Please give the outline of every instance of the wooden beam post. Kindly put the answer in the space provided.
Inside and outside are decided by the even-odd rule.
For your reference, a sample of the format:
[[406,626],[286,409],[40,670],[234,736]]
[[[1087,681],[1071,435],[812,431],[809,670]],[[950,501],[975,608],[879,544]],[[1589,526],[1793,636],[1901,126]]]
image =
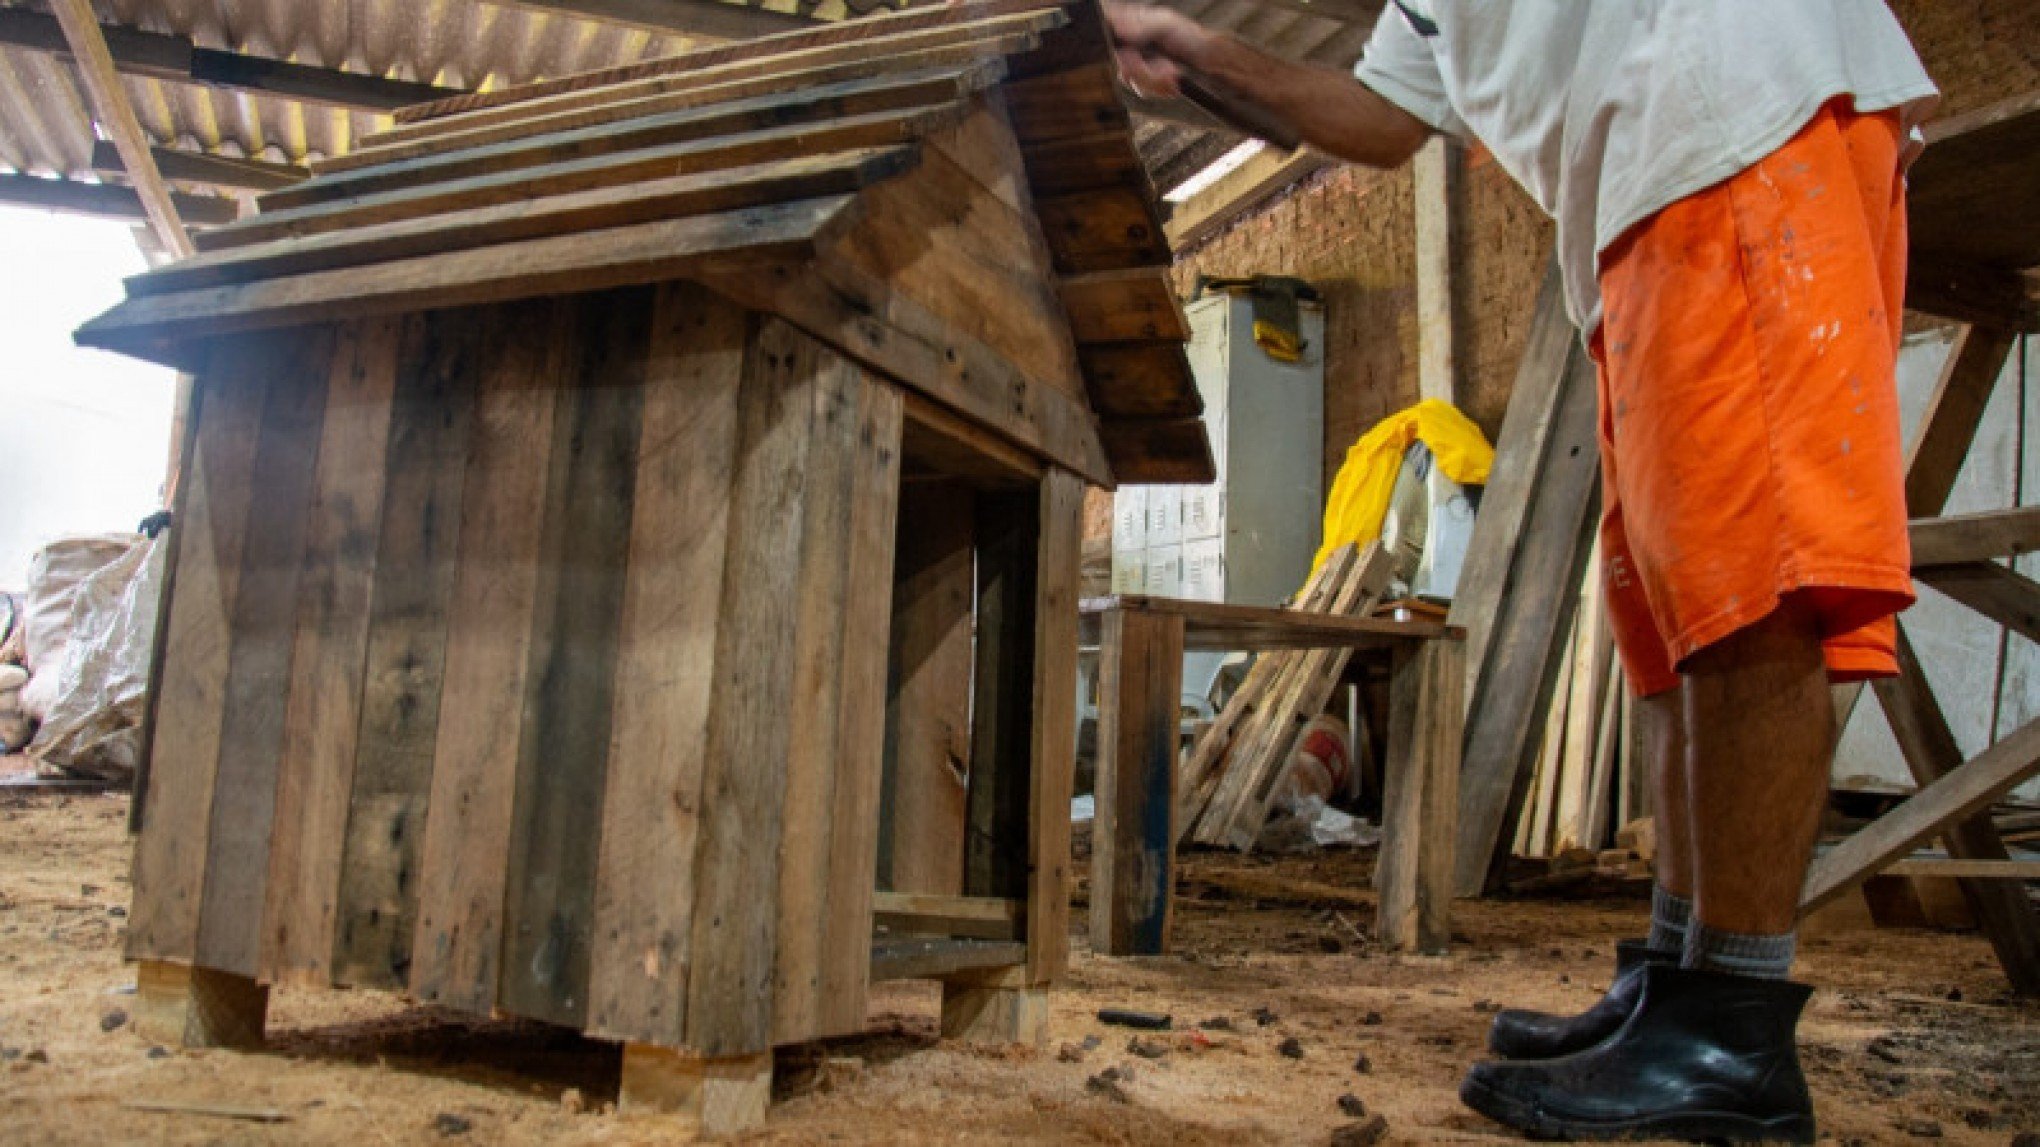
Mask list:
[[147,213],[150,224],[165,248],[179,258],[190,256],[195,250],[159,171],[149,143],[122,86],[112,58],[88,0],[51,0],[51,8],[61,25],[100,122],[112,138]]
[[1456,241],[1455,214],[1464,159],[1464,146],[1444,135],[1435,136],[1419,150],[1412,165],[1416,221],[1415,242],[1420,397],[1457,404],[1454,267]]
[[1383,845],[1377,870],[1380,904],[1378,928],[1381,941],[1395,948],[1431,953],[1443,951],[1450,944],[1450,909],[1453,898],[1455,833],[1462,745],[1466,673],[1464,641],[1450,636],[1399,646],[1394,653],[1387,766],[1384,771]]
[[1272,197],[1329,165],[1332,161],[1306,147],[1289,154],[1268,146],[1216,182],[1177,206],[1165,228],[1171,247],[1178,253],[1213,236]]
[[1093,834],[1090,937],[1093,951],[1107,955],[1158,955],[1166,950],[1172,888],[1172,816],[1185,626],[1182,615],[1121,608],[1108,611],[1101,619],[1095,822]]

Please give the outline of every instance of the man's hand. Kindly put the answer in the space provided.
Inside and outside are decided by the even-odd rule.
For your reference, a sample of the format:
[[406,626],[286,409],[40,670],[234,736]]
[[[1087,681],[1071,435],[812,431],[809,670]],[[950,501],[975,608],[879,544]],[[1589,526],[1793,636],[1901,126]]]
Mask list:
[[1174,97],[1180,95],[1179,82],[1184,70],[1198,70],[1198,61],[1213,39],[1213,34],[1184,15],[1160,5],[1108,2],[1103,7],[1115,41],[1115,52],[1123,80],[1139,94],[1155,97]]
[[1290,132],[1328,155],[1375,167],[1396,167],[1407,161],[1430,135],[1431,127],[1361,84],[1349,71],[1281,60],[1232,35],[1208,30],[1178,12],[1155,5],[1106,0],[1103,8],[1115,42],[1115,53],[1123,80],[1141,95],[1163,98],[1179,97],[1186,73],[1206,78],[1207,88],[1225,91],[1294,129]]

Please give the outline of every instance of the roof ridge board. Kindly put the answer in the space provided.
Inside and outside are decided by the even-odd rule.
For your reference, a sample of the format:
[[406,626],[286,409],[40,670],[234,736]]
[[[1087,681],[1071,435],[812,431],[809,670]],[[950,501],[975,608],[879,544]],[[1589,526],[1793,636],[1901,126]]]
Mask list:
[[455,150],[629,119],[790,91],[805,87],[867,79],[931,68],[964,66],[991,57],[1005,57],[1030,50],[1041,43],[1039,34],[1022,31],[976,40],[968,40],[918,53],[911,69],[897,61],[873,60],[846,61],[805,71],[763,75],[713,86],[666,92],[566,109],[549,114],[474,126],[464,131],[354,152],[327,163],[326,171],[338,172]]
[[692,173],[714,171],[801,155],[908,143],[961,121],[969,106],[960,101],[686,141],[638,151],[621,152],[404,187],[257,215],[239,225],[261,221],[289,223],[310,218],[333,218],[368,225],[433,214],[458,201],[477,206],[526,199],[552,185],[554,191],[575,191]]
[[119,351],[175,365],[182,361],[176,346],[220,334],[396,312],[509,301],[543,295],[607,289],[687,277],[721,261],[798,261],[811,258],[817,245],[856,218],[858,195],[846,194],[549,237],[230,286],[205,288],[129,299],[80,326],[73,337],[80,345]]
[[397,110],[393,118],[400,124],[415,123],[481,108],[498,106],[542,96],[770,55],[919,28],[968,23],[982,18],[1064,6],[1071,0],[965,0],[961,3],[923,7],[780,33],[731,44],[724,44],[650,61],[593,70],[562,77],[444,99]]
[[598,186],[556,195],[475,206],[437,214],[303,236],[289,234],[268,242],[195,257],[127,279],[129,297],[164,294],[444,253],[536,238],[853,193],[907,172],[918,164],[921,149],[914,143],[789,158],[618,186]]
[[[565,160],[612,153],[633,146],[654,146],[704,137],[684,133],[684,128],[755,114],[766,120],[746,131],[964,100],[996,83],[1003,73],[1002,61],[993,58],[970,65],[823,86],[804,92],[775,94],[618,123],[600,125],[454,151],[373,167],[326,175],[257,198],[264,210],[288,208],[368,193],[400,177],[438,174],[447,178],[539,164],[506,162],[526,155],[556,149],[595,148],[558,157]],[[678,130],[684,134],[660,136]]]
[[1058,7],[1047,7],[965,24],[943,25],[862,40],[822,46],[760,59],[737,60],[693,71],[657,75],[507,103],[393,127],[364,136],[353,153],[418,139],[434,138],[475,128],[625,99],[695,90],[737,81],[789,74],[812,74],[825,68],[858,65],[885,66],[903,55],[1004,38],[1021,32],[1044,33],[1069,23],[1068,13]]

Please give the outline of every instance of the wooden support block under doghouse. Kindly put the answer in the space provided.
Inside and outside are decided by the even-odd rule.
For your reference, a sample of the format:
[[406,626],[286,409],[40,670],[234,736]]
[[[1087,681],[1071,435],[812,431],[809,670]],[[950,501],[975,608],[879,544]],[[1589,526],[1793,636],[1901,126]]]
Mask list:
[[[1070,324],[1058,299],[1064,275],[1115,272],[1148,295],[1166,279],[1159,225],[1124,116],[1094,125],[1093,167],[1011,126],[1005,78],[1024,75],[1030,116],[1096,119],[1091,75],[1110,58],[1096,0],[969,0],[929,13],[877,15],[817,38],[806,30],[417,114],[413,129],[284,191],[188,259],[131,281],[129,299],[80,330],[80,341],[182,366],[194,375],[194,442],[172,532],[176,564],[145,764],[128,955],[143,962],[144,1017],[186,1043],[259,1041],[266,984],[376,986],[470,1013],[526,1016],[625,1044],[625,1105],[686,1111],[715,1133],[762,1119],[774,1046],[860,1031],[874,977],[943,979],[945,1028],[968,1038],[1035,1039],[1066,960],[1081,503],[1085,485],[1211,475],[1202,426],[1178,416],[1159,434],[1082,366],[1082,346],[1129,333]],[[1131,231],[1044,233],[1033,185],[1114,198]],[[1181,333],[1158,324],[1135,332],[1162,349]]]
[[145,960],[137,965],[135,1029],[143,1038],[159,1044],[196,1048],[215,1047],[249,1049],[262,1047],[270,988],[249,978],[183,964]]

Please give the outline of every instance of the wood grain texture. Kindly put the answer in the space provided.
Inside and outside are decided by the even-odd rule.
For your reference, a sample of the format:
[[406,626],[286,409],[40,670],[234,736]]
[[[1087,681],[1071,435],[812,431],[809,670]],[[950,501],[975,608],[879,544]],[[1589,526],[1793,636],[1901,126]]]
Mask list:
[[483,92],[465,94],[400,110],[395,117],[399,123],[416,123],[475,110],[521,103],[563,93],[586,91],[655,76],[681,74],[725,66],[736,62],[768,59],[788,53],[947,25],[963,24],[1044,7],[1043,0],[969,0],[965,2],[871,15],[852,22],[833,23],[704,48],[661,59],[622,65]]
[[881,824],[880,881],[889,891],[958,896],[963,890],[966,784],[970,769],[970,722],[973,608],[975,595],[972,544],[972,492],[961,482],[916,482],[901,491],[888,672],[886,794]]
[[918,301],[891,288],[885,281],[843,261],[826,256],[809,262],[777,262],[737,272],[712,271],[699,278],[756,309],[785,316],[867,367],[896,380],[963,419],[1005,439],[1024,452],[1062,465],[1099,484],[1115,481],[1095,424],[1081,401],[1055,388],[1038,385],[991,348],[954,330]]
[[1071,885],[1070,811],[1075,767],[1078,601],[1080,590],[1084,481],[1067,471],[1052,468],[1041,481],[1034,567],[1032,690],[1027,803],[1027,973],[1031,984],[1046,985],[1061,980],[1067,964]]
[[386,222],[362,222],[359,213],[318,215],[295,221],[272,221],[273,238],[204,255],[133,280],[133,294],[156,294],[234,284],[466,250],[492,245],[855,192],[908,170],[918,159],[913,148],[861,149],[575,191],[548,186],[541,195],[508,203],[466,207]]
[[832,353],[782,321],[768,318],[755,332],[747,352],[738,416],[739,455],[731,496],[728,553],[716,650],[717,680],[712,694],[699,843],[686,1025],[688,1046],[708,1055],[749,1054],[770,1044],[778,913],[766,891],[777,887],[796,636],[791,602],[797,581],[817,385],[823,373],[845,369]]
[[1009,492],[982,492],[974,504],[977,598],[972,717],[972,765],[968,784],[964,894],[1018,899],[1026,897],[1029,858],[1027,842],[1032,752],[1035,587],[1041,518],[1039,487]]
[[247,977],[205,968],[143,959],[136,968],[134,1029],[139,1036],[162,1045],[191,1049],[216,1048],[257,1049],[263,1046],[270,988]]
[[1190,335],[1187,319],[1164,272],[1149,268],[1135,268],[1062,277],[1058,285],[1059,294],[1071,323],[1073,336],[1079,344],[1161,341],[1186,342]]
[[1182,672],[1183,618],[1170,614],[1115,610],[1102,618],[1098,691],[1097,810],[1093,830],[1090,937],[1094,950],[1105,955],[1159,955],[1165,948],[1171,906],[1174,839],[1171,824]]
[[207,848],[207,871],[195,964],[251,978],[260,964],[267,879],[286,720],[287,692],[278,685],[286,680],[293,654],[300,579],[306,553],[308,509],[313,490],[333,338],[329,329],[312,329],[260,340],[266,351],[263,408],[252,474],[253,487],[235,603],[228,621],[232,646],[223,698],[224,710]]
[[232,642],[230,627],[238,595],[263,398],[265,345],[244,340],[221,345],[196,383],[196,448],[185,473],[185,511],[172,534],[179,548],[179,595],[170,605],[168,644],[147,801],[150,810],[135,851],[133,896],[127,948],[129,958],[190,963],[196,954]]
[[852,479],[863,372],[852,369],[822,371],[812,386],[811,440],[807,456],[801,544],[792,596],[783,606],[793,614],[794,627],[782,821],[777,869],[774,992],[771,1011],[773,1044],[796,1042],[819,1030],[821,975],[829,956],[824,944],[838,770],[839,730],[845,655],[844,637]]
[[406,321],[394,395],[354,769],[337,905],[332,976],[338,983],[399,988],[407,983],[417,901],[417,867],[431,777],[446,636],[475,391],[475,363],[486,341],[498,334],[477,311],[416,316]]
[[[1178,803],[1171,829],[1177,842],[1198,822],[1226,774],[1220,767],[1228,752],[1242,741],[1291,659],[1285,655],[1258,657],[1209,728],[1198,737],[1180,765],[1175,786]],[[1336,549],[1308,578],[1295,600],[1295,609],[1282,611],[1305,614],[1321,612],[1336,586],[1347,577],[1358,552],[1349,544]],[[1109,602],[1100,602],[1098,608],[1113,608]]]
[[1916,519],[1940,514],[1966,458],[1991,395],[2018,336],[2010,330],[1972,325],[1964,328],[1953,346],[1906,454],[1906,494],[1908,515]]
[[351,226],[398,222],[451,211],[518,203],[527,199],[714,172],[841,151],[904,145],[963,118],[963,105],[943,105],[780,127],[731,136],[634,149],[624,152],[413,184],[368,171],[360,178],[369,186],[348,189],[346,194],[312,197],[295,206],[270,205],[258,219],[295,228],[330,219],[344,219]]
[[694,918],[692,894],[699,873],[697,849],[732,489],[737,461],[738,404],[747,337],[753,321],[746,311],[702,288],[676,284],[661,289],[652,327],[623,612],[595,898],[588,1026],[598,1034],[673,1046],[684,1041]]
[[476,363],[475,415],[464,486],[454,588],[447,623],[444,677],[420,862],[419,895],[408,986],[416,998],[486,1015],[496,1002],[516,768],[521,746],[520,706],[525,696],[539,579],[541,531],[562,361],[573,347],[570,304],[551,301],[504,306],[494,314],[499,330],[521,333],[486,345]]
[[892,600],[894,544],[901,484],[903,396],[890,382],[860,371],[862,382],[851,479],[850,539],[846,575],[843,675],[837,738],[837,779],[822,952],[818,1034],[836,1035],[861,1030],[866,1022],[884,742],[886,650]]
[[2040,506],[1914,520],[1909,527],[1914,569],[2017,556],[2040,549]]
[[[861,223],[845,232],[836,251],[842,258],[926,307],[948,327],[990,347],[1036,383],[1081,398],[1083,389],[1074,346],[1052,285],[1047,244],[1035,219],[1000,196],[993,186],[1017,182],[1021,160],[995,105],[979,102],[964,123],[928,138],[920,166],[913,176],[875,186],[863,195]],[[958,157],[970,157],[978,167],[966,169]]]
[[1060,21],[1059,14],[1045,10],[971,27],[936,29],[896,40],[894,52],[884,53],[884,40],[868,40],[827,50],[712,70],[659,77],[597,91],[572,93],[432,123],[400,127],[365,138],[348,159],[357,166],[367,166],[623,120],[895,73],[968,64],[984,58],[1006,56],[1039,46],[1039,33]]
[[390,313],[432,310],[691,278],[724,266],[810,255],[815,239],[841,220],[852,199],[844,195],[717,215],[694,217],[496,245],[479,249],[299,275],[254,283],[130,299],[78,329],[77,342],[175,365],[184,359],[186,342],[223,333]]
[[336,335],[299,592],[295,640],[286,688],[287,700],[270,851],[261,978],[276,983],[326,984],[331,962],[342,849],[355,764],[372,597],[402,321],[376,318],[342,326]]
[[541,540],[530,666],[525,684],[508,868],[500,997],[507,1011],[577,1028],[586,1021],[604,788],[613,725],[616,672],[655,291],[635,289],[576,298],[575,351],[558,394]]
[[[1476,551],[1485,561],[1502,560],[1501,571],[1486,569],[1481,576],[1501,593],[1472,604],[1463,620],[1456,608],[1449,620],[1468,628],[1468,657],[1479,654],[1469,692],[1457,855],[1459,895],[1478,895],[1510,845],[1503,827],[1515,823],[1529,784],[1560,665],[1566,661],[1567,643],[1598,515],[1600,489],[1594,368],[1565,319],[1552,316],[1540,306],[1541,328],[1532,345],[1548,347],[1553,323],[1566,337],[1565,347],[1543,360],[1556,374],[1519,378],[1509,417],[1515,419],[1518,398],[1528,410],[1523,430],[1505,429],[1509,500],[1491,530],[1505,530],[1514,521],[1519,540],[1483,542],[1477,525],[1466,568],[1471,572]],[[1496,489],[1503,489],[1499,454]]]
[[1383,847],[1376,880],[1381,894],[1378,930],[1383,943],[1408,951],[1439,952],[1449,946],[1454,870],[1454,841],[1464,710],[1465,667],[1463,642],[1447,637],[1399,647],[1392,668],[1390,726],[1383,815]]
[[[261,197],[263,208],[297,206],[346,188],[345,195],[510,170],[667,144],[729,136],[797,123],[808,123],[953,102],[990,87],[1004,74],[1003,62],[995,58],[959,66],[872,77],[631,119],[620,123],[601,124],[459,150],[383,165],[364,155],[358,160],[343,156],[315,166],[316,179]],[[246,232],[237,231],[199,244],[205,251],[237,244]]]

